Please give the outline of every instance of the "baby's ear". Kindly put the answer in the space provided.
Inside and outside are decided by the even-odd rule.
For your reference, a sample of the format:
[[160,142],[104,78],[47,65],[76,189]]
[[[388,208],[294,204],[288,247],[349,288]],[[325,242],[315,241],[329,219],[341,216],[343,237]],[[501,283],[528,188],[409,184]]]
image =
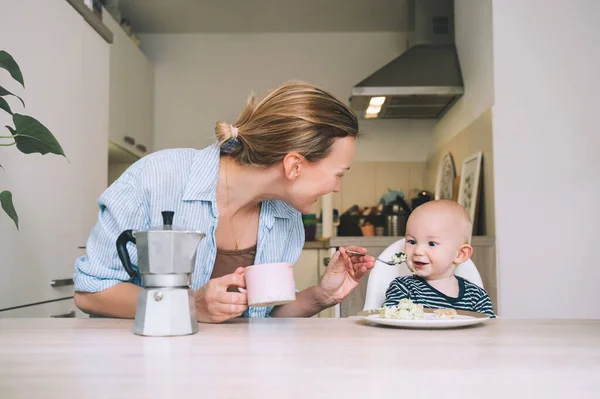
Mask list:
[[469,259],[471,257],[473,250],[471,246],[467,244],[464,244],[460,246],[454,263],[457,264],[463,263]]

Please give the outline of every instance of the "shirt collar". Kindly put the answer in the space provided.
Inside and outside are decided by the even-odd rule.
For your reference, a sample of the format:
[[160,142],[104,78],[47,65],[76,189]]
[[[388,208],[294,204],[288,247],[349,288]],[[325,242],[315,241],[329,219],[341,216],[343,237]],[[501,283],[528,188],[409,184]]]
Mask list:
[[[219,172],[220,146],[216,143],[198,151],[193,161],[189,176],[182,199],[185,201],[191,201],[198,200],[209,201],[216,204],[216,190]],[[268,228],[272,228],[275,218],[286,219],[293,217],[299,212],[290,205],[280,200],[263,200],[265,223]]]
[[299,212],[288,204],[282,201],[278,200],[267,200],[262,202],[264,209],[264,220],[265,226],[270,230],[273,226],[276,218],[283,219],[289,219]]
[[184,201],[189,200],[202,200],[216,202],[216,190],[219,173],[219,167],[220,149],[217,143],[198,151],[192,164],[188,180],[182,198]]

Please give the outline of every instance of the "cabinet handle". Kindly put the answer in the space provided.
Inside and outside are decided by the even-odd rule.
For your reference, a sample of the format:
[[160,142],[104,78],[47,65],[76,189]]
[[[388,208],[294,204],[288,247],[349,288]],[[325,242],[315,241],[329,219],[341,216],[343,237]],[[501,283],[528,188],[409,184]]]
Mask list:
[[323,263],[325,267],[327,267],[330,261],[330,257],[326,257],[324,258],[323,259]]
[[125,143],[132,145],[135,145],[135,139],[129,136],[124,136],[123,141],[124,139]]
[[136,144],[136,149],[138,149],[140,151],[145,153],[147,150],[146,146],[142,145],[143,144],[138,144],[137,146]]
[[75,318],[76,312],[74,311],[70,311],[70,312],[62,314],[52,315],[50,315],[50,318]]
[[50,285],[53,287],[57,287],[74,285],[74,282],[72,278],[67,278],[69,279],[59,279],[51,280]]

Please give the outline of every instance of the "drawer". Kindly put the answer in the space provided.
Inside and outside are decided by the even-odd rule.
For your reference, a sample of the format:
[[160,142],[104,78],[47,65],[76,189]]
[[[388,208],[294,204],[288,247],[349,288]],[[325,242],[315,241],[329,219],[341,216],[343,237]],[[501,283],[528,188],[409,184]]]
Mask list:
[[72,298],[57,301],[22,307],[15,309],[3,311],[0,311],[0,318],[56,318],[60,317],[69,318],[87,318],[88,315],[80,311],[76,306]]

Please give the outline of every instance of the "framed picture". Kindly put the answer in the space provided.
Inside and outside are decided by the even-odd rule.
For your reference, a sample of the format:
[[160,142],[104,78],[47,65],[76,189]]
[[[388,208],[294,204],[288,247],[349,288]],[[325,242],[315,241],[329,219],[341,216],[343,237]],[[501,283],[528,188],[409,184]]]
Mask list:
[[454,188],[454,182],[456,175],[454,162],[451,154],[447,151],[442,157],[439,163],[436,179],[436,184],[434,198],[436,200],[442,199],[453,200]]
[[471,219],[475,227],[476,223],[476,219],[479,193],[482,159],[482,152],[478,152],[468,157],[463,161],[460,181],[458,198],[457,202],[465,208]]

